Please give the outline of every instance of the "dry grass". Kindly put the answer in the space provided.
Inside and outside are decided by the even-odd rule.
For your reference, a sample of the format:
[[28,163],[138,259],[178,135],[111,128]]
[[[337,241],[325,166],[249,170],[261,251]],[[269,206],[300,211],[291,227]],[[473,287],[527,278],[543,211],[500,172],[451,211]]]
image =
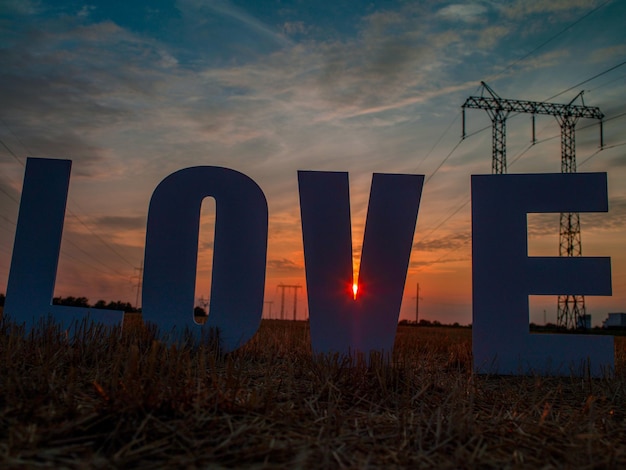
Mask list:
[[123,333],[91,329],[71,343],[49,326],[24,339],[6,322],[0,322],[0,467],[103,468],[117,467],[140,468],[384,468],[553,467],[626,468],[626,341],[617,337],[618,369],[615,376],[597,380],[529,377],[525,378],[475,376],[471,372],[470,330],[459,329],[399,327],[393,364],[350,367],[335,358],[311,358],[307,324],[266,320],[252,342],[232,354],[221,355],[211,346],[166,348],[138,323]]

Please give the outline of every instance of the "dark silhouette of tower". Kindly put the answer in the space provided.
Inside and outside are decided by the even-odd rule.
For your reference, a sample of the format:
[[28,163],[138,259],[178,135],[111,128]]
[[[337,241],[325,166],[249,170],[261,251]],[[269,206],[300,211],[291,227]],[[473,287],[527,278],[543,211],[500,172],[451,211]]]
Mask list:
[[[568,104],[560,104],[522,100],[503,99],[498,95],[485,83],[481,81],[482,89],[481,96],[470,96],[462,106],[463,139],[465,136],[465,112],[466,108],[486,110],[492,121],[492,174],[507,174],[506,151],[506,120],[510,113],[532,113],[532,142],[535,143],[535,115],[553,115],[557,120],[561,129],[561,173],[576,173],[575,128],[579,118],[600,119],[600,145],[603,146],[602,125],[603,114],[598,107],[585,106],[582,91]],[[582,248],[579,213],[560,213],[559,256],[582,256]],[[558,300],[557,324],[569,328],[576,328],[584,325],[583,319],[586,314],[585,299],[583,295],[559,295]],[[579,97],[582,105],[573,104]],[[483,95],[486,90],[489,96]]]

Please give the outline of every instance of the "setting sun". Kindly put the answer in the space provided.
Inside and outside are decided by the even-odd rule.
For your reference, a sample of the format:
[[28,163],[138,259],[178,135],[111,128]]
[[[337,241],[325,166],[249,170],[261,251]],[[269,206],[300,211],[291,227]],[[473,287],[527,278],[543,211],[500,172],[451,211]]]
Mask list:
[[356,301],[358,289],[358,285],[357,283],[353,283],[352,289],[353,293],[353,297]]

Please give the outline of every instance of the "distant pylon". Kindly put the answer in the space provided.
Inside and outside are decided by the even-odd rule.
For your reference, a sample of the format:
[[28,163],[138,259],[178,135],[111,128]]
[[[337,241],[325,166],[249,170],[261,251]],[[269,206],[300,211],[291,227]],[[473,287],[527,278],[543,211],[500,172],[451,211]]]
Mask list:
[[463,138],[465,138],[465,108],[474,108],[486,110],[492,122],[492,174],[507,174],[506,145],[506,120],[511,111],[507,105],[510,100],[504,100],[498,95],[485,83],[481,81],[483,91],[486,90],[491,96],[491,98],[477,97],[471,97],[462,105],[463,119]]
[[[462,106],[463,139],[465,135],[465,108],[487,110],[492,121],[492,173],[497,174],[507,173],[506,156],[506,119],[511,112],[532,114],[532,142],[535,143],[535,115],[540,114],[555,116],[561,128],[561,173],[576,173],[575,126],[580,118],[600,119],[600,146],[603,147],[602,125],[603,113],[596,107],[585,107],[581,91],[569,104],[559,104],[521,100],[501,99],[486,83],[481,82],[483,88],[492,96],[470,96]],[[579,213],[560,213],[559,256],[582,256]],[[585,299],[583,295],[561,295],[558,299],[557,325],[569,328],[576,328],[583,324],[582,320],[586,314]],[[572,104],[580,97],[582,105]]]
[[280,319],[283,320],[285,319],[285,289],[293,289],[294,291],[293,319],[295,321],[297,318],[297,295],[298,289],[303,287],[300,285],[287,285],[279,284],[278,288],[282,289],[281,298]]
[[138,272],[137,276],[136,297],[135,308],[139,309],[139,298],[141,290],[142,285],[143,273],[143,264],[144,262],[142,258],[141,262],[140,267],[134,269]]

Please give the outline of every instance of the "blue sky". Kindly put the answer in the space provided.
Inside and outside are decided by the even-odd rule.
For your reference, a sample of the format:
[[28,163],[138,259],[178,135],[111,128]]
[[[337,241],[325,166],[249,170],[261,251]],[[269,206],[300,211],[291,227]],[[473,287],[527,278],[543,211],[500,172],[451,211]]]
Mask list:
[[[598,153],[598,131],[593,122],[580,121],[577,137],[577,153],[580,171],[608,171],[610,213],[583,215],[583,254],[613,257],[613,298],[589,298],[588,308],[597,324],[610,311],[626,310],[626,257],[621,254],[626,236],[625,139],[626,65],[625,3],[619,0],[493,1],[458,2],[438,1],[331,2],[279,1],[113,1],[91,2],[3,0],[0,4],[0,140],[0,292],[6,286],[25,157],[71,158],[74,162],[56,294],[135,301],[136,269],[142,261],[148,200],[157,183],[173,171],[193,165],[217,165],[236,169],[254,178],[267,195],[270,213],[267,296],[278,309],[278,283],[305,283],[296,176],[297,169],[350,171],[355,255],[358,259],[372,172],[421,173],[429,178],[423,194],[402,317],[412,318],[416,283],[421,285],[421,315],[432,320],[471,322],[471,294],[469,176],[491,171],[490,121],[483,111],[467,111],[468,138],[461,142],[460,107],[468,96],[479,93],[482,79],[503,97],[541,101],[558,94],[554,102],[569,103],[583,88],[585,103],[605,112],[605,149]],[[537,118],[538,144],[530,147],[530,116],[519,115],[507,121],[507,150],[511,172],[559,172],[559,127],[552,117]],[[558,246],[558,216],[530,216],[530,254],[557,255]],[[211,203],[206,204],[203,222],[197,296],[209,294],[211,246]],[[555,320],[556,298],[532,298],[532,321]],[[300,313],[306,309],[301,295]]]

